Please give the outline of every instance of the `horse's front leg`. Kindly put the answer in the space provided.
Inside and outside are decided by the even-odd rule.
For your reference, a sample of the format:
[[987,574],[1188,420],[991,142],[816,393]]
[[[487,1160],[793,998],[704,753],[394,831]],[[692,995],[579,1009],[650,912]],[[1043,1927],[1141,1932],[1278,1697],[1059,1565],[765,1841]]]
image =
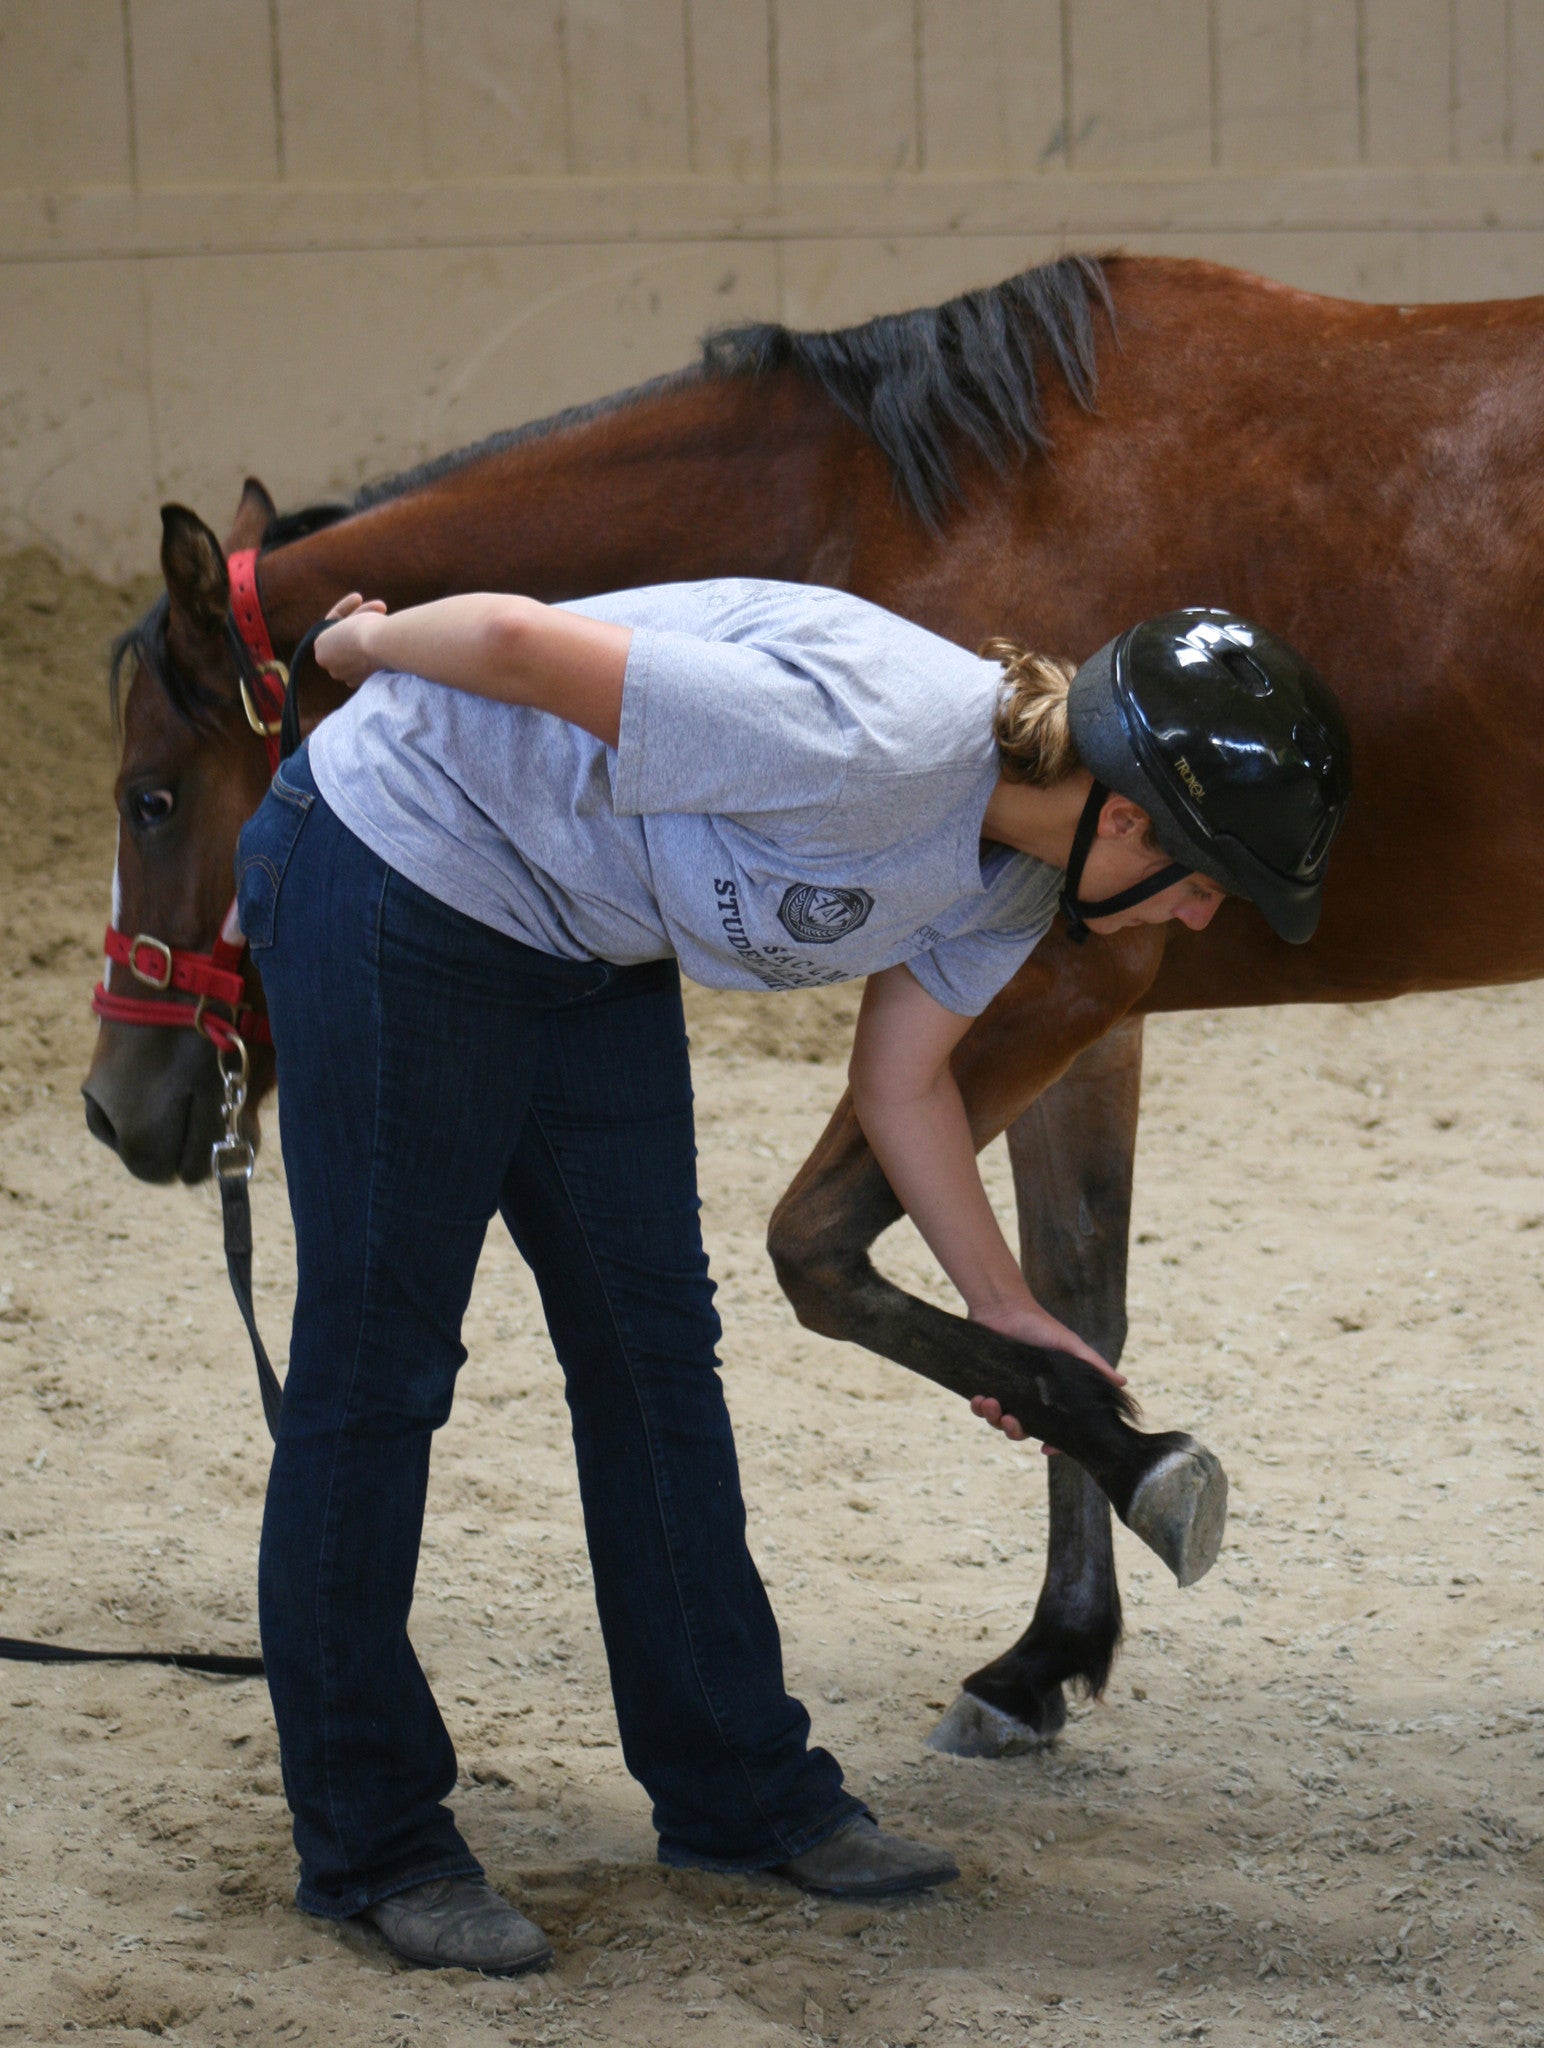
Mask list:
[[[1127,1330],[1125,1297],[1131,1190],[1141,1077],[1142,1020],[1131,1017],[1091,1047],[1009,1128],[1024,1272],[1038,1298],[1113,1363],[1120,1359]],[[958,1755],[1003,1757],[1053,1740],[1066,1722],[1065,1687],[1071,1683],[1096,1696],[1105,1684],[1122,1629],[1108,1502],[1086,1473],[1071,1458],[1046,1459],[1050,1513],[1045,1579],[1030,1627],[1009,1650],[965,1679],[962,1693],[928,1739],[931,1747]]]
[[[1131,1401],[1104,1377],[1067,1353],[1028,1346],[911,1297],[876,1272],[868,1248],[900,1211],[845,1097],[813,1154],[774,1213],[768,1241],[778,1276],[802,1323],[822,1333],[861,1344],[965,1397],[992,1395],[1033,1434],[1078,1460],[1124,1520],[1168,1565],[1182,1585],[1194,1582],[1215,1561],[1225,1516],[1226,1482],[1216,1458],[1183,1433],[1143,1434],[1131,1424]],[[1155,970],[1157,957],[1135,933],[1130,947],[1108,943],[1085,971],[1067,971],[1067,947],[1047,946],[968,1035],[956,1053],[956,1069],[979,1147],[1005,1127],[1087,1046],[1125,1014]]]

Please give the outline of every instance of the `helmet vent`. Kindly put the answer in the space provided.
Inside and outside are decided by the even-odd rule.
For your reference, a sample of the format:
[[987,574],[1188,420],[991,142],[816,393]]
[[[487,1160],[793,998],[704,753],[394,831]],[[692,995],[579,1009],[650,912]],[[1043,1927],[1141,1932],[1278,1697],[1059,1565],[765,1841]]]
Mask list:
[[1271,694],[1271,683],[1269,677],[1257,662],[1237,643],[1229,644],[1223,640],[1212,649],[1213,658],[1220,662],[1239,685],[1256,699],[1263,699]]

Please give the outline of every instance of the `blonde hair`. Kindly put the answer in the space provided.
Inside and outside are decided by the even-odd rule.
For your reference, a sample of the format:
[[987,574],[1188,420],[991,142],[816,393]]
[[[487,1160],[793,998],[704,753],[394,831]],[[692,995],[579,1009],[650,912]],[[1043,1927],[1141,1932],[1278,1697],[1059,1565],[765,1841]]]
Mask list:
[[1067,704],[1068,690],[1077,668],[1070,660],[1032,652],[1006,638],[991,638],[978,650],[983,658],[999,660],[1004,672],[1003,685],[994,719],[994,735],[998,744],[1000,769],[1005,781],[1045,788],[1056,785],[1081,766],[1072,737]]

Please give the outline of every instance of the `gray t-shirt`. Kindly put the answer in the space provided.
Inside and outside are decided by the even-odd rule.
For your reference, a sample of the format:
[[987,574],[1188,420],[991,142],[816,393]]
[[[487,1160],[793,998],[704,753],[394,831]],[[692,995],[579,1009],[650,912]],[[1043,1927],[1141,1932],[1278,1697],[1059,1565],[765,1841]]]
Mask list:
[[1001,668],[852,595],[808,586],[740,579],[650,587],[579,601],[566,608],[633,627],[616,750],[566,721],[395,673],[373,676],[310,740],[316,784],[343,822],[384,860],[438,900],[551,955],[632,963],[674,955],[691,978],[715,988],[805,989],[863,976],[904,961],[935,1000],[961,1015],[977,1014],[1023,962],[1053,920],[1061,871],[1003,848],[980,848],[982,818],[998,772],[992,721]]

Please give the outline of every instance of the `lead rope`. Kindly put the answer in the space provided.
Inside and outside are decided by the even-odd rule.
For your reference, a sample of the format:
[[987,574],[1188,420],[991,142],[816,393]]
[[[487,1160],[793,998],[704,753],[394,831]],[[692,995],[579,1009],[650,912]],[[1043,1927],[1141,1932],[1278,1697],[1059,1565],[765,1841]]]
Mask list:
[[265,1420],[271,1440],[276,1438],[283,1391],[258,1330],[252,1293],[252,1262],[253,1240],[249,1186],[255,1167],[255,1152],[250,1140],[241,1133],[240,1122],[247,1096],[249,1065],[246,1045],[235,1034],[226,1046],[215,1048],[221,1078],[223,1134],[211,1147],[211,1163],[221,1200],[225,1258],[231,1288],[251,1342]]
[[[240,1034],[221,1023],[221,1037],[213,1040],[222,1086],[222,1134],[211,1147],[211,1167],[221,1198],[225,1259],[231,1287],[251,1344],[266,1425],[271,1439],[276,1439],[283,1391],[257,1326],[252,1290],[253,1236],[249,1187],[255,1168],[255,1149],[240,1127],[246,1102],[250,1070],[247,1048]],[[313,624],[301,638],[289,663],[278,738],[279,765],[291,757],[301,742],[297,680],[306,657],[313,654],[315,642],[333,621],[324,619]]]
[[[209,1149],[209,1163],[220,1192],[220,1216],[225,1228],[225,1268],[252,1345],[252,1362],[257,1368],[257,1385],[270,1438],[279,1435],[279,1409],[285,1394],[257,1326],[257,1312],[252,1301],[252,1198],[247,1191],[258,1159],[250,1138],[242,1136],[241,1113],[247,1106],[247,1084],[251,1071],[241,1034],[222,1024],[220,1038],[211,1040],[220,1072],[220,1112],[225,1128]],[[299,675],[307,655],[313,653],[318,639],[334,621],[320,618],[303,633],[290,661],[284,688],[284,707],[279,717],[279,760],[281,767],[300,744]]]

